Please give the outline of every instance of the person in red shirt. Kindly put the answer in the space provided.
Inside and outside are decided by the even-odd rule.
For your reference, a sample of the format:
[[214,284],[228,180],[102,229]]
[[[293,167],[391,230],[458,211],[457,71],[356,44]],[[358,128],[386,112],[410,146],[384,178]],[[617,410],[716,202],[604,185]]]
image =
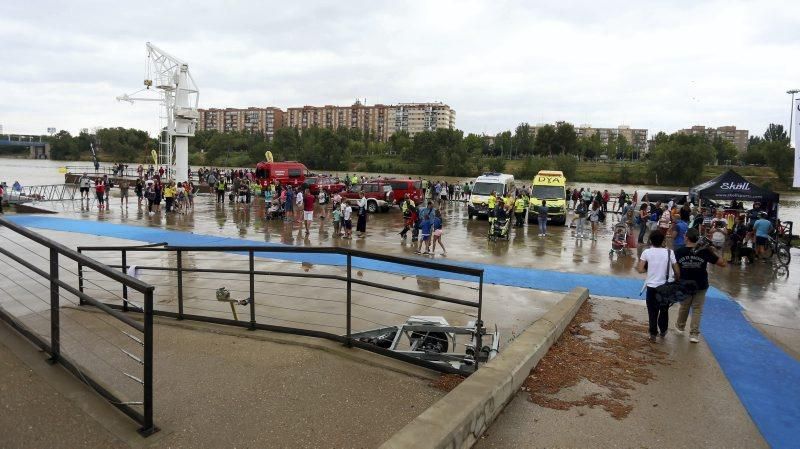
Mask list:
[[610,199],[610,195],[608,191],[609,190],[604,190],[602,197],[603,202],[602,207],[603,212],[607,212],[607,205]]
[[97,178],[95,185],[96,195],[98,203],[98,210],[104,210],[105,190],[105,184],[101,178]]
[[312,195],[309,188],[306,188],[303,197],[303,211],[306,233],[309,234],[310,224],[313,220],[313,215],[314,207],[316,200],[316,196]]

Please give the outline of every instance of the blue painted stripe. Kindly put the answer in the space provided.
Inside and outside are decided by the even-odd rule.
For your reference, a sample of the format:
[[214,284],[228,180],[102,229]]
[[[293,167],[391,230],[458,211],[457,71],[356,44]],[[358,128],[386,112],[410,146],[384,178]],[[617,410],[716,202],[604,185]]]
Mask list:
[[[797,439],[800,434],[800,363],[774,344],[749,323],[742,313],[741,307],[727,295],[714,287],[708,291],[704,314],[704,336],[730,383],[767,442],[774,448],[797,448]],[[501,285],[564,292],[578,286],[588,286],[591,292],[596,295],[639,299],[642,279],[562,272],[515,267],[460,262],[455,264],[485,269],[485,282]],[[165,242],[174,245],[262,245],[266,247],[278,245],[225,237],[218,237],[146,227],[50,217],[17,215],[9,219],[23,226],[141,241],[150,243]],[[464,280],[475,280],[466,276],[365,259],[354,258],[353,265],[363,269]],[[288,254],[263,251],[258,256],[278,259],[327,265],[344,265],[345,256],[326,254]]]

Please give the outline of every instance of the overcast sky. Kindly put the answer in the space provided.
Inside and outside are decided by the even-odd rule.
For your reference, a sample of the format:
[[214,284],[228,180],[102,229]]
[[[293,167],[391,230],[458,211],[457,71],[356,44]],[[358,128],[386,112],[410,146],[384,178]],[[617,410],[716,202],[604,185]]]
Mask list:
[[145,75],[145,44],[146,40],[187,61],[200,90],[200,107],[294,106],[331,104],[348,105],[358,98],[374,103],[443,101],[457,111],[457,127],[467,132],[497,133],[527,121],[532,124],[561,120],[607,128],[623,124],[670,132],[695,124],[718,126],[731,124],[761,135],[769,122],[789,123],[790,98],[784,91],[800,86],[800,1],[717,2],[672,0],[663,2],[563,1],[436,1],[236,2],[232,1],[154,2],[7,1],[0,8],[0,121],[5,133],[44,133],[49,126],[76,132],[81,128],[121,126],[157,131],[157,106],[153,103],[130,104],[115,102],[115,96],[140,89]]

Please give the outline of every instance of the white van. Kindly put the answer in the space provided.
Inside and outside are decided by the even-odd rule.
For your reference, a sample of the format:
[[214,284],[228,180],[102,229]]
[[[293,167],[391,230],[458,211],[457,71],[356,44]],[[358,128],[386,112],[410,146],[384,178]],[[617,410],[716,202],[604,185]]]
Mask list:
[[475,179],[471,191],[471,195],[468,204],[468,216],[470,219],[474,216],[488,216],[488,200],[492,191],[496,192],[498,198],[508,196],[515,190],[514,176],[510,174],[492,173],[485,173]]

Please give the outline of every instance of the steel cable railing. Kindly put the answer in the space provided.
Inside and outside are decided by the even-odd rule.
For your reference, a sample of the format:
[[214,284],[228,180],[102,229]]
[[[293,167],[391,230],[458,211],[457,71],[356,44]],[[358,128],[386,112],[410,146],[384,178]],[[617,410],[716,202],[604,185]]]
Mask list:
[[[126,270],[134,264],[140,278],[147,279],[162,290],[154,314],[180,319],[187,319],[325,338],[369,350],[441,371],[469,374],[453,367],[386,351],[354,339],[353,332],[373,331],[363,325],[389,328],[395,319],[410,319],[434,310],[464,323],[475,323],[481,330],[482,282],[483,270],[337,248],[255,246],[181,247],[88,246],[77,248],[81,252],[88,252],[115,268]],[[450,272],[464,278],[472,277],[475,281],[436,281],[452,293],[461,290],[458,296],[441,294],[418,285],[403,285],[428,278],[414,275],[410,267],[425,269],[419,273]],[[345,265],[316,265],[327,267],[321,272],[308,272],[311,265],[298,260],[281,260],[281,253],[304,254],[330,254],[340,256]],[[231,297],[241,297],[247,311],[240,312],[248,318],[240,318],[232,304],[230,313],[214,294],[221,284]],[[368,267],[372,261],[386,263],[377,271],[359,267],[357,277],[351,263],[357,256],[361,264]],[[78,273],[88,284],[100,282],[88,269]],[[272,319],[282,323],[300,324],[301,328],[274,325]],[[461,299],[465,296],[477,295],[477,300]],[[328,329],[344,330],[343,334],[331,333]],[[325,317],[323,323],[314,317]],[[310,283],[308,279],[324,282]],[[226,314],[234,319],[223,318]]]
[[[5,256],[2,260],[13,269],[0,272],[0,283],[7,296],[13,297],[14,301],[41,317],[48,316],[50,332],[38,332],[29,328],[20,318],[0,307],[0,318],[50,355],[50,361],[61,365],[100,394],[109,402],[141,425],[140,434],[149,435],[158,430],[153,423],[153,305],[154,287],[102,264],[60,244],[0,217],[0,227],[13,233],[13,240],[0,232],[4,240],[17,245],[0,244],[0,255]],[[137,321],[100,301],[76,287],[61,272],[72,273],[80,283],[79,272],[81,267],[87,267],[114,281],[143,295],[143,322]],[[77,363],[73,356],[83,357],[83,353],[98,359],[104,368],[123,375],[126,381],[134,381],[141,386],[141,401],[120,399],[117,392],[121,382],[109,384],[96,381],[94,376],[102,371],[97,367],[91,370]],[[87,315],[71,315],[61,310],[64,303],[73,306],[88,304],[96,307],[98,320],[115,331],[112,335],[120,335],[126,342],[133,341],[143,348],[131,349],[102,336],[99,329],[91,329],[88,322],[79,322]],[[9,283],[25,292],[24,297],[34,299],[45,305],[47,309],[37,312],[7,289]],[[99,342],[107,344],[113,353],[98,354],[100,347],[92,348],[74,332],[92,336]],[[141,374],[137,376],[113,364],[111,358],[132,361],[141,367]],[[40,294],[34,292],[33,286],[49,289],[49,302]],[[31,262],[29,254],[34,254],[47,264],[46,269]],[[42,255],[26,246],[42,245],[48,255]],[[62,347],[62,331],[68,342],[73,340],[74,346]],[[65,264],[67,260],[77,264],[79,269],[73,272]],[[12,276],[12,271],[24,276],[18,280]],[[64,328],[64,324],[76,325],[71,331]],[[115,320],[113,324],[106,320],[107,314]],[[130,330],[126,332],[118,327],[123,325]],[[77,304],[69,295],[79,298]],[[20,252],[18,248],[26,249],[28,253]]]

